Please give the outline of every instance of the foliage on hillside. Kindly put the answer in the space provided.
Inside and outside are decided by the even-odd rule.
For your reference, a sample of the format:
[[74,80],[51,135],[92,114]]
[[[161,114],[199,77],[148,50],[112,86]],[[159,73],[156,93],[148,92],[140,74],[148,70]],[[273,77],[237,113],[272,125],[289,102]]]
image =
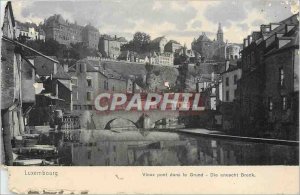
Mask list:
[[[100,56],[100,53],[94,49],[91,49],[81,43],[71,44],[68,48],[66,45],[60,44],[56,41],[52,39],[49,39],[45,41],[45,42],[41,40],[25,41],[24,42],[26,45],[48,56],[56,56],[59,60],[60,61],[64,61],[72,62],[84,58],[88,56]],[[35,55],[34,53],[30,52],[29,51],[28,55]]]

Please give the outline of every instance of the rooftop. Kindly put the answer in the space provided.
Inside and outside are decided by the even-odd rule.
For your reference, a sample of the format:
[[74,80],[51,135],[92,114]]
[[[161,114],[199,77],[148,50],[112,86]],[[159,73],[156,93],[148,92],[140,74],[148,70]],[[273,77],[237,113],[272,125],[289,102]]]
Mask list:
[[204,32],[202,35],[201,34],[197,40],[197,42],[202,41],[211,41]]

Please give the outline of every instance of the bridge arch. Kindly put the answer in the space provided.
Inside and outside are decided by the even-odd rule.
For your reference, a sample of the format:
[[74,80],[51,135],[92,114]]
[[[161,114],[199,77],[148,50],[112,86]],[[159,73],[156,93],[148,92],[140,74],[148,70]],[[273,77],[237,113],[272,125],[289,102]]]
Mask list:
[[111,129],[111,125],[114,121],[119,120],[129,121],[130,123],[134,125],[134,128],[135,126],[138,130],[138,125],[133,121],[129,119],[121,117],[116,117],[110,120],[105,124],[104,129],[106,129],[110,130]]
[[176,118],[179,116],[178,112],[170,111],[163,111],[165,112],[159,111],[150,111],[146,113],[142,112],[140,112],[116,111],[118,112],[102,113],[95,113],[91,114],[91,120],[95,123],[96,129],[109,129],[115,124],[112,122],[118,119],[123,119],[128,121],[132,124],[139,129],[150,129],[155,127],[155,122],[162,120],[164,118],[169,119]]

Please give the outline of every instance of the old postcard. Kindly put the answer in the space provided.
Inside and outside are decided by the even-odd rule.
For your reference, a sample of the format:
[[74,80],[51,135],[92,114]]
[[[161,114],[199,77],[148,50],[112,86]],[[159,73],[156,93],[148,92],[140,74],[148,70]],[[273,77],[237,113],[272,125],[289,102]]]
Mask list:
[[36,0],[1,1],[1,72],[0,76],[1,90],[1,161],[3,169],[9,169],[9,191],[16,193],[45,194],[246,194],[299,194],[299,0],[253,0],[242,1],[234,0],[212,1],[172,0],[95,0],[91,1],[75,0],[46,1]]

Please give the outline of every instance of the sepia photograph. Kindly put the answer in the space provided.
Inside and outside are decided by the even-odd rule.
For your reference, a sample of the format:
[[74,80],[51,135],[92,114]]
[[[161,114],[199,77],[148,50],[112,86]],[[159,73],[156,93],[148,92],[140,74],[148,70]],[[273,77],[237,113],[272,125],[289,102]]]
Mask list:
[[[1,90],[1,165],[6,166],[45,166],[49,167],[92,166],[146,166],[181,166],[228,166],[299,166],[299,1],[260,0],[248,1],[226,0],[221,1],[161,0],[118,0],[70,1],[13,0],[1,2],[1,72],[0,76]],[[25,176],[36,174],[25,169]],[[54,171],[37,174],[55,174]]]

